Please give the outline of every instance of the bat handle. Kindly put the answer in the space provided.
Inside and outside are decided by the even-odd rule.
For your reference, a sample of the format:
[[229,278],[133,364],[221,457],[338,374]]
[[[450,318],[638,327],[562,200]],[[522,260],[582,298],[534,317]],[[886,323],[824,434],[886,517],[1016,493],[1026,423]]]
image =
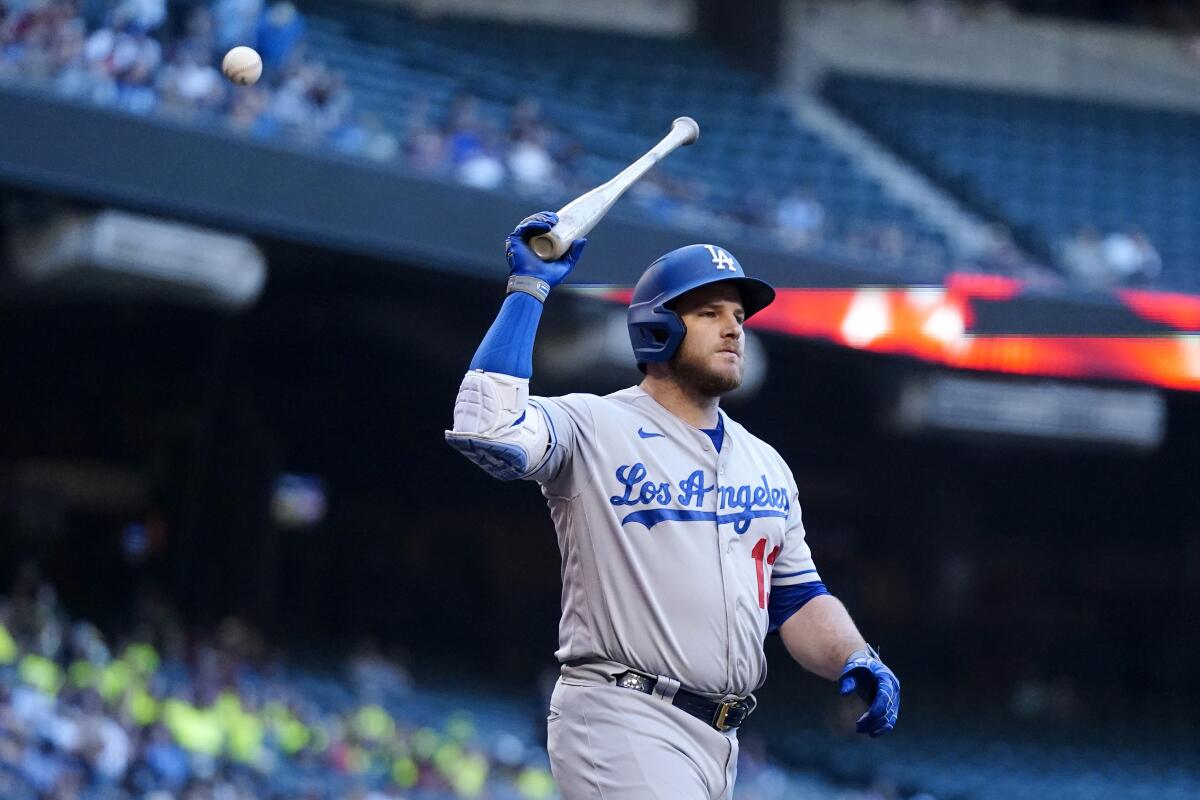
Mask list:
[[556,235],[554,229],[548,232],[531,238],[530,243],[531,248],[538,257],[544,261],[553,261],[562,257],[569,247],[570,242],[564,241]]

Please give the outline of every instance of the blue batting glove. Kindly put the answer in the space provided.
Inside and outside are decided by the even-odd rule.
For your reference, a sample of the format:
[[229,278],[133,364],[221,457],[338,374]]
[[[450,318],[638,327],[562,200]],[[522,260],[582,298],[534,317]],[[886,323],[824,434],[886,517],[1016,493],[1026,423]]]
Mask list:
[[867,710],[857,721],[857,731],[877,738],[895,728],[900,708],[900,683],[897,677],[880,659],[877,652],[869,646],[864,650],[858,650],[851,654],[844,666],[839,679],[842,696],[857,693],[869,706]]
[[567,277],[579,259],[587,240],[583,238],[575,240],[569,250],[557,261],[544,261],[533,252],[528,243],[529,239],[549,231],[558,221],[558,216],[554,212],[544,211],[528,217],[520,223],[506,239],[506,258],[509,265],[511,275],[532,277],[545,281],[552,289]]

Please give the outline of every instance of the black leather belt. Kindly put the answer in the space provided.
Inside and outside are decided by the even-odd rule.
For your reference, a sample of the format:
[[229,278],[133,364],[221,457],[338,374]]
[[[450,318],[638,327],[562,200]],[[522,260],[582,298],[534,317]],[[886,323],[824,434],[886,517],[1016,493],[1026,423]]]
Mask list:
[[[722,732],[739,727],[756,707],[756,701],[752,695],[745,699],[736,699],[723,702],[715,702],[688,690],[679,687],[671,701],[674,706],[699,719],[719,731]],[[615,683],[618,687],[631,689],[647,694],[653,694],[657,679],[634,671],[628,671],[616,676]]]

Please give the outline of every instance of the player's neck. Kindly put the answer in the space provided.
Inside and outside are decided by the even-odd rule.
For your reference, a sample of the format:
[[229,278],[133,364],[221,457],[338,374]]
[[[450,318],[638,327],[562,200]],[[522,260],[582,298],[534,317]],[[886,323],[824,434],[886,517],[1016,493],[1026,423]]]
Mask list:
[[717,426],[719,418],[718,414],[719,398],[702,394],[682,384],[671,376],[659,376],[648,373],[640,385],[642,389],[663,407],[693,427],[704,429],[710,429]]

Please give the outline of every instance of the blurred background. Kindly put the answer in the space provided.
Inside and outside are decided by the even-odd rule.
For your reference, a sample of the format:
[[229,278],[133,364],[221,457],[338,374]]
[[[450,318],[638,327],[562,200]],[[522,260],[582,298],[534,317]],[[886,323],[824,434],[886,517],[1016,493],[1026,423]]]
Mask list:
[[[555,673],[559,553],[537,487],[496,484],[442,444],[458,382],[502,298],[502,239],[518,220],[605,181],[689,113],[703,133],[638,184],[594,233],[573,286],[548,302],[534,370],[537,393],[608,392],[636,382],[620,305],[638,274],[663,251],[696,241],[720,243],[782,291],[751,327],[752,374],[727,408],[792,464],[821,573],[905,682],[904,715],[890,738],[863,741],[831,685],[804,674],[770,638],[771,676],[744,731],[737,797],[861,800],[1165,799],[1200,798],[1200,490],[1200,10],[1191,2],[1044,1],[418,0],[363,2],[240,0],[5,0],[0,3],[0,763],[3,798],[487,798],[547,800],[556,796],[544,750],[546,693]],[[223,53],[241,43],[257,47],[267,66],[257,86],[233,87],[218,72]]]

